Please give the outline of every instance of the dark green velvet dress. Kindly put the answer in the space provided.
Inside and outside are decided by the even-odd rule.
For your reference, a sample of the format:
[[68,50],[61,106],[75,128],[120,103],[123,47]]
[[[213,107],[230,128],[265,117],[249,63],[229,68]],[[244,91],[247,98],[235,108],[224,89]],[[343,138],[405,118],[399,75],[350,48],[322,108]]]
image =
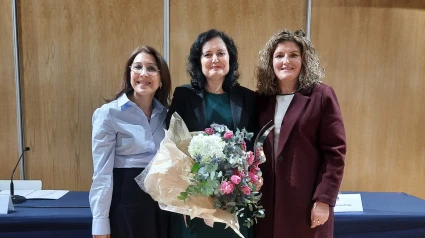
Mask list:
[[[238,238],[239,236],[229,227],[225,229],[226,225],[222,223],[215,223],[213,228],[205,224],[204,219],[195,218],[191,220],[189,216],[186,216],[187,228],[184,222],[183,215],[175,213],[171,214],[170,229],[170,237],[173,238]],[[207,125],[214,123],[226,125],[230,130],[234,130],[232,114],[230,104],[229,96],[227,93],[221,94],[213,94],[205,92],[205,117]],[[246,238],[253,238],[252,229],[243,226],[243,220],[239,219],[240,231],[244,236]]]

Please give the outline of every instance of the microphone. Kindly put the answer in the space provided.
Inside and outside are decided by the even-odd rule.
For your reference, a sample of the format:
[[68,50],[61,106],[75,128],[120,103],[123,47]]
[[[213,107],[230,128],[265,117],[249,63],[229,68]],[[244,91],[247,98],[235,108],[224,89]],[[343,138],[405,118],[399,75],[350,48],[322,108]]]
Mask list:
[[11,175],[10,192],[11,197],[13,205],[14,204],[18,204],[22,203],[26,201],[26,198],[22,196],[18,195],[14,195],[14,191],[13,176],[15,171],[25,152],[30,150],[30,148],[29,147],[25,147],[25,148],[21,154],[15,167]]

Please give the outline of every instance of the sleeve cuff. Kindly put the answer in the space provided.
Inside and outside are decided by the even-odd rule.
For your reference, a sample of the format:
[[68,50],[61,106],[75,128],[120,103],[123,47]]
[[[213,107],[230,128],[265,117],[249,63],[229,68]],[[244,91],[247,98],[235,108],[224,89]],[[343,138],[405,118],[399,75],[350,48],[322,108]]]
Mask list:
[[110,234],[110,223],[109,218],[93,218],[92,223],[92,235],[103,235]]
[[332,198],[328,196],[320,196],[313,200],[316,201],[321,202],[327,204],[331,207],[335,207],[336,202],[336,198]]

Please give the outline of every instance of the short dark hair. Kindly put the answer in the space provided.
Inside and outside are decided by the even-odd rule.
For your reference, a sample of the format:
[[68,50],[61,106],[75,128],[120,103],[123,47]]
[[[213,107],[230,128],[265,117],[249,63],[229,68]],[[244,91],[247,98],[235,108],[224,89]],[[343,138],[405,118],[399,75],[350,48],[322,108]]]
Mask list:
[[[124,73],[121,85],[121,88],[114,98],[115,101],[117,99],[124,93],[128,95],[134,92],[134,90],[131,84],[131,71],[130,67],[132,64],[136,56],[141,53],[145,53],[153,56],[160,71],[159,72],[161,79],[162,87],[157,90],[154,96],[159,102],[167,108],[170,103],[171,83],[171,79],[169,69],[167,64],[165,60],[159,52],[152,47],[148,46],[140,46],[135,49],[130,56],[125,65]],[[106,101],[111,101],[110,99]]]
[[222,87],[224,91],[228,91],[230,89],[234,86],[239,85],[237,81],[240,74],[238,70],[238,51],[233,39],[223,32],[215,29],[211,29],[207,31],[200,34],[196,39],[192,45],[190,49],[190,53],[188,57],[187,66],[187,71],[191,78],[191,84],[194,89],[198,92],[204,90],[206,85],[206,80],[205,76],[202,71],[201,59],[202,53],[202,48],[206,42],[214,38],[218,37],[222,39],[226,46],[227,50],[229,54],[229,71],[224,80]]

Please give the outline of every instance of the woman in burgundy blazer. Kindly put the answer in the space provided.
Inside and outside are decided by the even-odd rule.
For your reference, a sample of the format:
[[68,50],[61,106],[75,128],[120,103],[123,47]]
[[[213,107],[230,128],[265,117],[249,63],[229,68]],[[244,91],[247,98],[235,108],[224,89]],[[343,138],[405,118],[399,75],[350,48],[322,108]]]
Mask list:
[[263,126],[273,120],[275,127],[275,131],[269,135],[264,144],[264,151],[268,160],[260,166],[263,172],[264,184],[261,190],[263,194],[262,202],[266,211],[265,219],[259,219],[258,224],[254,227],[255,237],[268,238],[324,238],[333,237],[333,211],[343,175],[346,146],[344,127],[342,117],[336,96],[332,88],[320,82],[325,75],[320,67],[319,60],[311,43],[300,30],[293,33],[283,29],[272,37],[261,52],[260,63],[257,72],[257,86],[258,90],[257,107],[259,126]]

